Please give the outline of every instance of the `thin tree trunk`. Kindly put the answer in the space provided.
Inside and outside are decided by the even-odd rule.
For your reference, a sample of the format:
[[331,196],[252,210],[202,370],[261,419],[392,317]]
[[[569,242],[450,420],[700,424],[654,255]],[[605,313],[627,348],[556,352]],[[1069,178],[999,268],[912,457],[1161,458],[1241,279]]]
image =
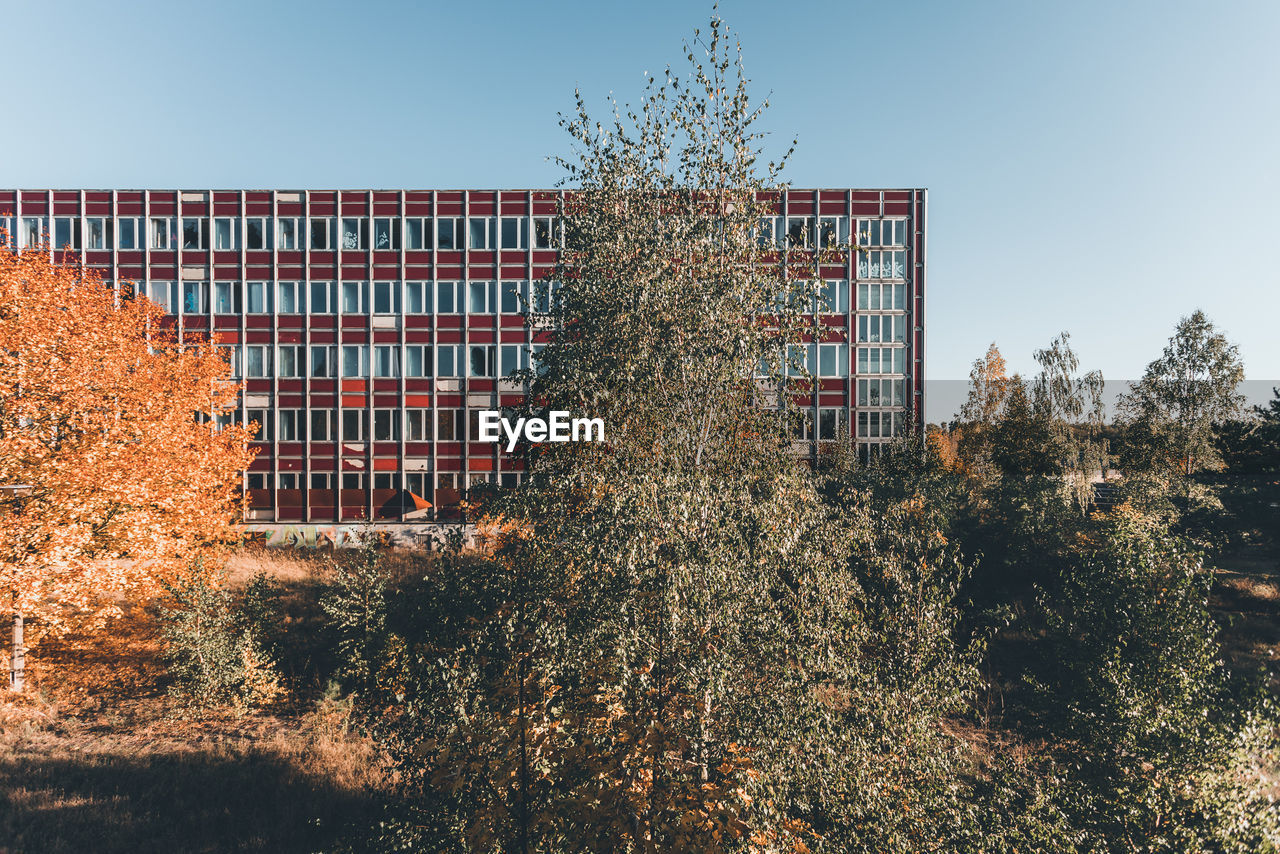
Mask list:
[[12,646],[11,661],[10,690],[16,692],[23,692],[25,681],[25,656],[24,633],[24,619],[22,613],[14,612],[12,627]]

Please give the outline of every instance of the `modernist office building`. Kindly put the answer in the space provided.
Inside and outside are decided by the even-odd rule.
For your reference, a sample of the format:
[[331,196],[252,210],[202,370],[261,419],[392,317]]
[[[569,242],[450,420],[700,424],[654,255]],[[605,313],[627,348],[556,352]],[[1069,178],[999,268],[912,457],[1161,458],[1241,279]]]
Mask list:
[[[525,388],[503,376],[527,364],[539,336],[525,326],[520,302],[554,263],[558,247],[553,227],[558,197],[551,191],[0,190],[0,224],[23,246],[68,246],[112,283],[131,282],[170,313],[181,335],[217,333],[244,383],[240,418],[260,422],[259,453],[246,477],[252,520],[289,522],[400,518],[407,508],[404,490],[446,510],[476,484],[516,485],[521,463],[496,444],[474,441],[478,412],[519,404]],[[817,319],[824,332],[807,353],[818,384],[801,441],[832,439],[847,429],[865,452],[923,417],[926,194],[924,190],[790,190],[774,199],[776,239],[803,246],[853,237],[859,249],[822,272],[831,312]]]

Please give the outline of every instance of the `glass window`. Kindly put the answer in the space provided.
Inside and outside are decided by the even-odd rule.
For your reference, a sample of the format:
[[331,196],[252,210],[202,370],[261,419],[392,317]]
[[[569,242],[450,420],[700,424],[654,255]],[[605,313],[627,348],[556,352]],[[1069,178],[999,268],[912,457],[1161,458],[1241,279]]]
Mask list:
[[147,284],[147,297],[155,304],[164,310],[166,314],[176,314],[178,286],[176,282],[152,281]]
[[842,411],[837,408],[820,408],[819,412],[818,425],[818,438],[825,441],[836,440],[839,436],[838,426],[842,418]]
[[400,283],[396,281],[380,281],[373,283],[373,308],[375,314],[400,314]]
[[336,411],[331,409],[311,409],[310,414],[310,441],[328,441],[336,439]]
[[245,345],[245,372],[247,377],[254,378],[262,378],[271,376],[270,355],[270,347],[263,345]]
[[818,304],[817,311],[824,313],[846,313],[849,308],[848,304],[849,300],[848,281],[840,279],[838,280],[825,280],[819,285]]
[[501,362],[500,366],[501,376],[507,377],[519,370],[527,368],[527,351],[524,345],[514,344],[502,344],[501,349]]
[[501,227],[501,249],[525,249],[528,245],[528,219],[524,217],[505,217],[500,219]]
[[458,217],[443,217],[437,218],[436,239],[436,250],[458,250],[463,249],[462,220]]
[[432,376],[432,349],[429,345],[411,344],[405,347],[405,376],[419,378]]
[[141,232],[138,218],[129,217],[117,219],[119,243],[119,249],[130,250],[139,248],[139,236]]
[[787,220],[787,243],[790,248],[809,248],[811,241],[811,237],[814,227],[813,217],[803,216],[789,216]]
[[357,250],[364,249],[368,245],[367,234],[367,221],[362,218],[342,218],[341,223],[341,248],[345,250]]
[[249,314],[271,314],[271,296],[272,290],[270,282],[255,281],[246,283],[246,309]]
[[240,370],[239,347],[235,345],[218,345],[217,350],[223,361],[228,364],[231,376],[235,378],[241,378]]
[[277,219],[277,247],[282,250],[295,250],[300,248],[300,240],[301,230],[299,218],[288,217]]
[[250,217],[245,219],[245,247],[250,250],[269,250],[273,248],[271,222],[269,217]]
[[310,376],[314,378],[332,378],[336,375],[335,350],[334,345],[311,345],[311,351]]
[[473,281],[468,283],[469,299],[469,313],[474,314],[486,314],[493,313],[496,300],[496,282]]
[[501,302],[500,309],[503,314],[521,314],[524,307],[524,302],[527,298],[527,283],[522,281],[503,281],[501,285]]
[[412,250],[431,249],[431,220],[427,218],[406,218],[404,221],[406,249]]
[[848,219],[843,216],[826,216],[819,218],[817,231],[818,241],[818,248],[828,249],[848,244],[849,238],[849,232]]
[[230,218],[215,218],[214,223],[214,249],[219,250],[240,250],[240,237],[238,225],[238,221]]
[[494,232],[496,228],[496,220],[486,217],[470,217],[468,221],[469,248],[475,250],[485,250],[493,248]]
[[495,347],[491,345],[470,345],[469,376],[474,377],[494,377],[494,367]]
[[80,248],[80,221],[78,217],[54,217],[53,249],[71,249],[76,250]]
[[321,490],[326,491],[331,489],[332,479],[332,474],[324,472],[312,472],[310,476],[310,490]]
[[342,312],[350,314],[368,314],[368,283],[361,281],[343,281],[342,286]]
[[279,345],[278,350],[278,366],[277,375],[283,378],[295,378],[301,376],[302,360],[302,345]]
[[240,291],[239,282],[228,282],[224,281],[214,283],[214,312],[220,314],[239,314],[241,310]]
[[86,248],[92,250],[108,250],[113,248],[112,233],[112,219],[101,217],[90,217],[85,220],[86,232]]
[[365,474],[362,472],[348,472],[342,472],[342,489],[346,491],[358,491],[365,489]]
[[348,408],[342,410],[342,437],[344,441],[365,441],[365,410]]
[[556,221],[555,217],[537,217],[533,219],[534,245],[536,249],[558,249],[560,245],[557,233]]
[[205,237],[206,222],[201,218],[182,218],[182,230],[183,250],[201,250],[206,248]]
[[399,411],[395,409],[376,409],[373,413],[373,432],[375,441],[398,441],[400,437],[400,428]]
[[432,288],[432,283],[420,281],[405,282],[405,313],[410,314],[431,314],[433,309]]
[[432,437],[430,413],[430,409],[405,409],[405,420],[406,440],[411,441],[430,441]]
[[297,490],[299,487],[299,475],[295,472],[280,472],[277,476],[277,488],[280,490]]
[[438,282],[437,287],[437,312],[445,314],[450,313],[463,313],[463,282]]
[[295,409],[283,409],[278,411],[279,441],[305,441],[303,426],[303,411]]
[[303,304],[300,294],[303,282],[279,282],[276,288],[278,296],[278,311],[282,314],[294,314],[302,312]]
[[164,250],[173,248],[176,243],[176,236],[172,220],[165,218],[151,218],[150,223],[151,249]]
[[376,345],[374,349],[374,376],[382,378],[394,378],[399,376],[399,347],[394,345]]
[[369,373],[369,348],[365,345],[342,345],[342,376],[354,378],[367,377]]
[[333,248],[333,243],[331,237],[331,219],[314,217],[309,220],[310,240],[310,248],[314,250],[328,250]]
[[310,299],[310,314],[329,314],[336,313],[336,282],[311,281],[310,286],[311,290]]
[[437,413],[437,440],[442,441],[456,441],[462,439],[462,411],[439,409]]
[[207,282],[182,282],[183,314],[204,314],[209,312],[209,286]]
[[458,357],[459,345],[441,345],[436,347],[437,377],[460,377],[460,365]]
[[377,250],[400,250],[400,238],[399,219],[393,218],[375,218],[374,226],[373,248]]
[[823,377],[844,377],[848,375],[848,344],[833,343],[818,345],[818,376]]

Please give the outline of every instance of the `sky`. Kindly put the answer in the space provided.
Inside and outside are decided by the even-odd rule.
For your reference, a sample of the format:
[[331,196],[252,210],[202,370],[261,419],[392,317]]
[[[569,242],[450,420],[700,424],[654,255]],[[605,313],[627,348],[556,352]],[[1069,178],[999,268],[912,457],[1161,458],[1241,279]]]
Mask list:
[[[897,2],[791,3],[724,0],[718,13],[740,38],[752,94],[771,103],[766,119],[773,154],[799,141],[785,176],[796,187],[928,188],[927,372],[930,381],[959,380],[994,341],[1015,371],[1034,373],[1033,352],[1067,330],[1084,369],[1099,368],[1109,379],[1134,379],[1158,355],[1179,319],[1200,307],[1239,346],[1249,380],[1280,382],[1280,165],[1280,2]],[[602,116],[609,98],[638,101],[647,72],[686,68],[682,46],[712,15],[711,3],[681,2],[260,2],[1,2],[8,85],[0,88],[0,186],[31,188],[527,188],[553,185],[563,174],[550,158],[569,148],[557,114],[571,110],[576,87]]]

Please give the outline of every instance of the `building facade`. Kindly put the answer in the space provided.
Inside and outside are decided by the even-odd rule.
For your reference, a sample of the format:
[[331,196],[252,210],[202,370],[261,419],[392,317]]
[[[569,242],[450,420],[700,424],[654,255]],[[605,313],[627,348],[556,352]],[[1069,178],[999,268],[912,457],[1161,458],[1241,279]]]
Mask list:
[[[556,261],[555,191],[0,190],[0,223],[18,249],[49,243],[74,254],[112,283],[130,282],[169,313],[181,336],[216,334],[244,383],[239,418],[260,423],[259,453],[246,477],[250,520],[266,522],[329,522],[447,517],[462,497],[479,483],[511,488],[521,479],[521,462],[497,444],[475,441],[479,411],[518,405],[526,389],[505,375],[527,365],[540,340],[521,315],[521,305]],[[926,190],[790,190],[775,198],[774,238],[799,246],[856,241],[844,261],[821,270],[830,311],[817,318],[823,332],[806,354],[817,383],[798,442],[834,441],[848,431],[866,454],[923,417]]]

